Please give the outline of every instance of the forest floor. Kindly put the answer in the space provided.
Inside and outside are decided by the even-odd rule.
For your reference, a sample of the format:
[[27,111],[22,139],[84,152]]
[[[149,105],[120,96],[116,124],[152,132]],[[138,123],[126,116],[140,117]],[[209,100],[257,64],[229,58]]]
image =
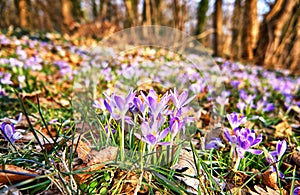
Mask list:
[[264,70],[261,66],[247,65],[212,58],[208,55],[198,56],[193,55],[185,56],[167,50],[147,47],[118,52],[106,47],[94,47],[100,44],[93,39],[71,39],[55,33],[27,35],[12,35],[0,34],[0,119],[1,127],[0,150],[0,194],[18,193],[23,194],[268,194],[300,194],[300,78],[292,76],[285,70]]

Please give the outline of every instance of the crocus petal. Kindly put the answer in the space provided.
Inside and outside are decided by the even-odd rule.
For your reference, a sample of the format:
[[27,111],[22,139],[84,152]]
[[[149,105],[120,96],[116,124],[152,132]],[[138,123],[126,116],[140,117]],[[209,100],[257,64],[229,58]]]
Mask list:
[[262,150],[252,149],[248,149],[247,151],[253,154],[258,155],[262,154],[264,152]]
[[160,134],[158,140],[159,141],[165,138],[167,135],[169,131],[169,128],[167,128],[163,130]]
[[141,130],[143,135],[146,135],[150,133],[151,131],[151,130],[147,122],[144,121],[141,125]]
[[231,141],[231,136],[229,131],[228,128],[224,128],[224,134],[228,141]]
[[157,141],[156,137],[154,135],[150,134],[146,135],[145,137],[148,143],[152,144],[150,145],[155,145]]
[[170,145],[172,143],[168,142],[160,142],[156,144],[160,145]]
[[236,150],[238,154],[239,158],[244,158],[244,156],[245,150],[240,147],[237,147]]
[[6,135],[8,139],[9,137],[9,139],[13,136],[14,132],[14,126],[12,125],[6,124],[4,128],[4,132]]
[[137,137],[137,138],[141,140],[142,138],[140,134],[136,133],[133,134]]
[[178,99],[179,107],[182,106],[183,106],[183,105],[187,99],[188,95],[188,91],[184,90],[186,91],[183,91],[180,95]]
[[127,124],[134,125],[135,124],[132,119],[131,117],[127,116],[126,117],[125,115],[124,120]]
[[12,137],[13,141],[13,142],[22,138],[23,137],[21,133],[19,132],[15,132],[17,133],[14,133]]
[[110,106],[107,102],[108,101],[104,100],[104,104],[109,113],[112,114],[112,110]]
[[299,195],[300,193],[300,186],[299,186],[295,188],[294,187],[293,195]]
[[248,140],[240,141],[239,139],[239,143],[240,147],[241,147],[245,150],[248,150],[251,146]]
[[148,97],[149,106],[152,112],[155,112],[157,108],[157,102],[154,98],[150,97]]
[[261,134],[253,141],[252,146],[258,145],[262,140],[262,134]]
[[117,106],[121,113],[122,112],[123,113],[127,111],[126,109],[125,111],[125,102],[123,98],[119,96],[114,96],[114,100]]
[[280,141],[278,141],[276,147],[276,149],[278,157],[279,159],[284,154],[287,148],[287,142],[284,140]]

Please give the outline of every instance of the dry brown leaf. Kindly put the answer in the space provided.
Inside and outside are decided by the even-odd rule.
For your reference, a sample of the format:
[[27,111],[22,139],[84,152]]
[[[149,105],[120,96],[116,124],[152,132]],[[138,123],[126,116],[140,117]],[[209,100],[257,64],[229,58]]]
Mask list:
[[[13,182],[23,181],[27,179],[33,178],[39,175],[37,173],[33,171],[29,171],[17,166],[13,165],[5,165],[4,168],[1,164],[0,166],[0,170],[3,172],[0,172],[0,183],[4,184],[15,183]],[[6,173],[9,172],[11,173]],[[7,172],[4,172],[5,171]]]
[[275,126],[275,137],[284,137],[291,136],[292,134],[292,129],[291,127],[285,119],[284,121],[283,121]]
[[[91,151],[90,147],[87,143],[80,140],[79,140],[76,151],[79,158],[80,158],[84,161],[86,161]],[[75,143],[77,144],[77,142],[74,142]],[[74,140],[76,141],[76,139]]]
[[190,193],[194,194],[198,194],[197,191],[200,184],[199,180],[195,178],[192,177],[195,177],[197,174],[197,169],[196,169],[192,151],[188,151],[188,149],[183,148],[180,152],[178,163],[172,166],[171,169],[173,169],[183,174],[181,175],[176,176],[176,178],[183,182],[187,185],[187,189],[188,189]]
[[262,172],[262,183],[265,185],[277,190],[278,188],[279,190],[277,183],[277,176],[276,172],[272,172],[271,169],[266,170],[263,174]]
[[[89,155],[90,159],[87,163],[76,168],[76,170],[83,169],[87,167],[89,168],[83,171],[85,172],[91,172],[99,170],[104,167],[104,163],[107,162],[115,160],[117,156],[118,151],[118,147],[115,147],[111,146],[109,147],[99,151],[91,151]],[[91,174],[87,174],[77,174],[76,176],[79,182],[81,183],[91,176]]]
[[[257,194],[264,195],[280,195],[279,189],[278,191],[277,191],[267,186],[266,185],[266,190],[261,187],[257,185],[255,185],[254,188],[256,192],[250,191],[250,194],[255,195],[259,195]],[[283,195],[287,195],[287,191],[283,189],[281,190],[283,191],[281,191]]]

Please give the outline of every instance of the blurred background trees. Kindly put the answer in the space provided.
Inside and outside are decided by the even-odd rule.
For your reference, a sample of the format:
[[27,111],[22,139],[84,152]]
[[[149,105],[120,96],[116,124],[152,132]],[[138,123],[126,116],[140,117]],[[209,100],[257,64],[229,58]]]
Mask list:
[[289,69],[294,72],[300,72],[300,6],[300,0],[190,0],[74,0],[0,0],[0,28],[4,30],[12,27],[30,31],[39,31],[43,32],[54,31],[68,34],[74,37],[89,36],[100,39],[112,33],[132,26],[149,25],[161,25],[173,27],[195,36],[205,46],[210,50],[212,55],[247,63],[252,63],[263,65],[267,68],[282,68]]

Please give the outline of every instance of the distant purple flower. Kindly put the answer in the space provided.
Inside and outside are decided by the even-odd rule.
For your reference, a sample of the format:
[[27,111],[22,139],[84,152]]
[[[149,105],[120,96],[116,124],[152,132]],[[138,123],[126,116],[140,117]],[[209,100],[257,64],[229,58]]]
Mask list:
[[294,187],[293,195],[300,195],[300,186],[299,186],[295,188]]
[[246,99],[247,95],[247,92],[243,89],[242,88],[239,92],[239,97],[243,99]]
[[18,75],[17,79],[18,77],[19,87],[20,88],[22,88],[25,82],[26,78],[26,76],[24,75]]
[[237,107],[240,111],[241,112],[243,113],[246,108],[246,104],[242,101],[239,99],[238,103],[236,105]]
[[232,129],[234,130],[236,129],[241,125],[247,122],[247,121],[246,117],[241,114],[236,114],[238,113],[234,112],[230,114],[227,114],[227,118]]
[[261,154],[263,152],[260,150],[252,149],[251,147],[258,145],[262,140],[262,135],[260,134],[257,138],[254,131],[247,128],[237,129],[233,131],[233,135],[231,135],[231,134],[227,128],[225,128],[224,131],[225,136],[232,145],[234,147],[235,147],[237,153],[239,157],[239,158],[243,158],[246,151],[257,155]]
[[222,91],[221,95],[216,98],[216,102],[221,105],[224,105],[228,104],[229,100],[228,95],[229,97],[230,93],[229,91]]
[[72,78],[72,69],[68,62],[61,60],[57,60],[59,61],[56,61],[53,63],[59,67],[59,71],[62,76],[69,75],[71,80]]
[[232,80],[230,83],[232,87],[237,88],[239,87],[240,83],[240,81],[238,80]]
[[5,89],[2,88],[2,86],[0,86],[0,96],[7,96],[7,92],[6,94]]
[[16,132],[13,124],[8,124],[4,122],[3,124],[2,122],[1,129],[2,133],[5,139],[9,141],[13,144],[16,140],[18,140],[22,138],[22,136],[20,132]]
[[37,56],[33,56],[33,57],[28,58],[25,63],[26,64],[26,68],[30,68],[32,70],[37,71],[42,70],[42,64],[43,60]]
[[24,66],[24,62],[21,61],[15,58],[9,58],[9,62],[12,67],[20,67],[20,68]]
[[11,80],[11,74],[10,73],[6,73],[2,79],[1,77],[1,83],[5,85],[6,84],[11,85],[9,84],[13,84],[13,82]]
[[269,112],[274,110],[275,108],[274,104],[272,103],[267,102],[266,98],[264,97],[263,99],[258,101],[256,105],[256,110],[258,111]]
[[[204,146],[206,150],[215,149],[217,149],[221,147],[224,147],[224,145],[221,140],[220,138],[213,138],[207,143],[205,143],[205,146]],[[205,142],[205,139],[202,140]]]

